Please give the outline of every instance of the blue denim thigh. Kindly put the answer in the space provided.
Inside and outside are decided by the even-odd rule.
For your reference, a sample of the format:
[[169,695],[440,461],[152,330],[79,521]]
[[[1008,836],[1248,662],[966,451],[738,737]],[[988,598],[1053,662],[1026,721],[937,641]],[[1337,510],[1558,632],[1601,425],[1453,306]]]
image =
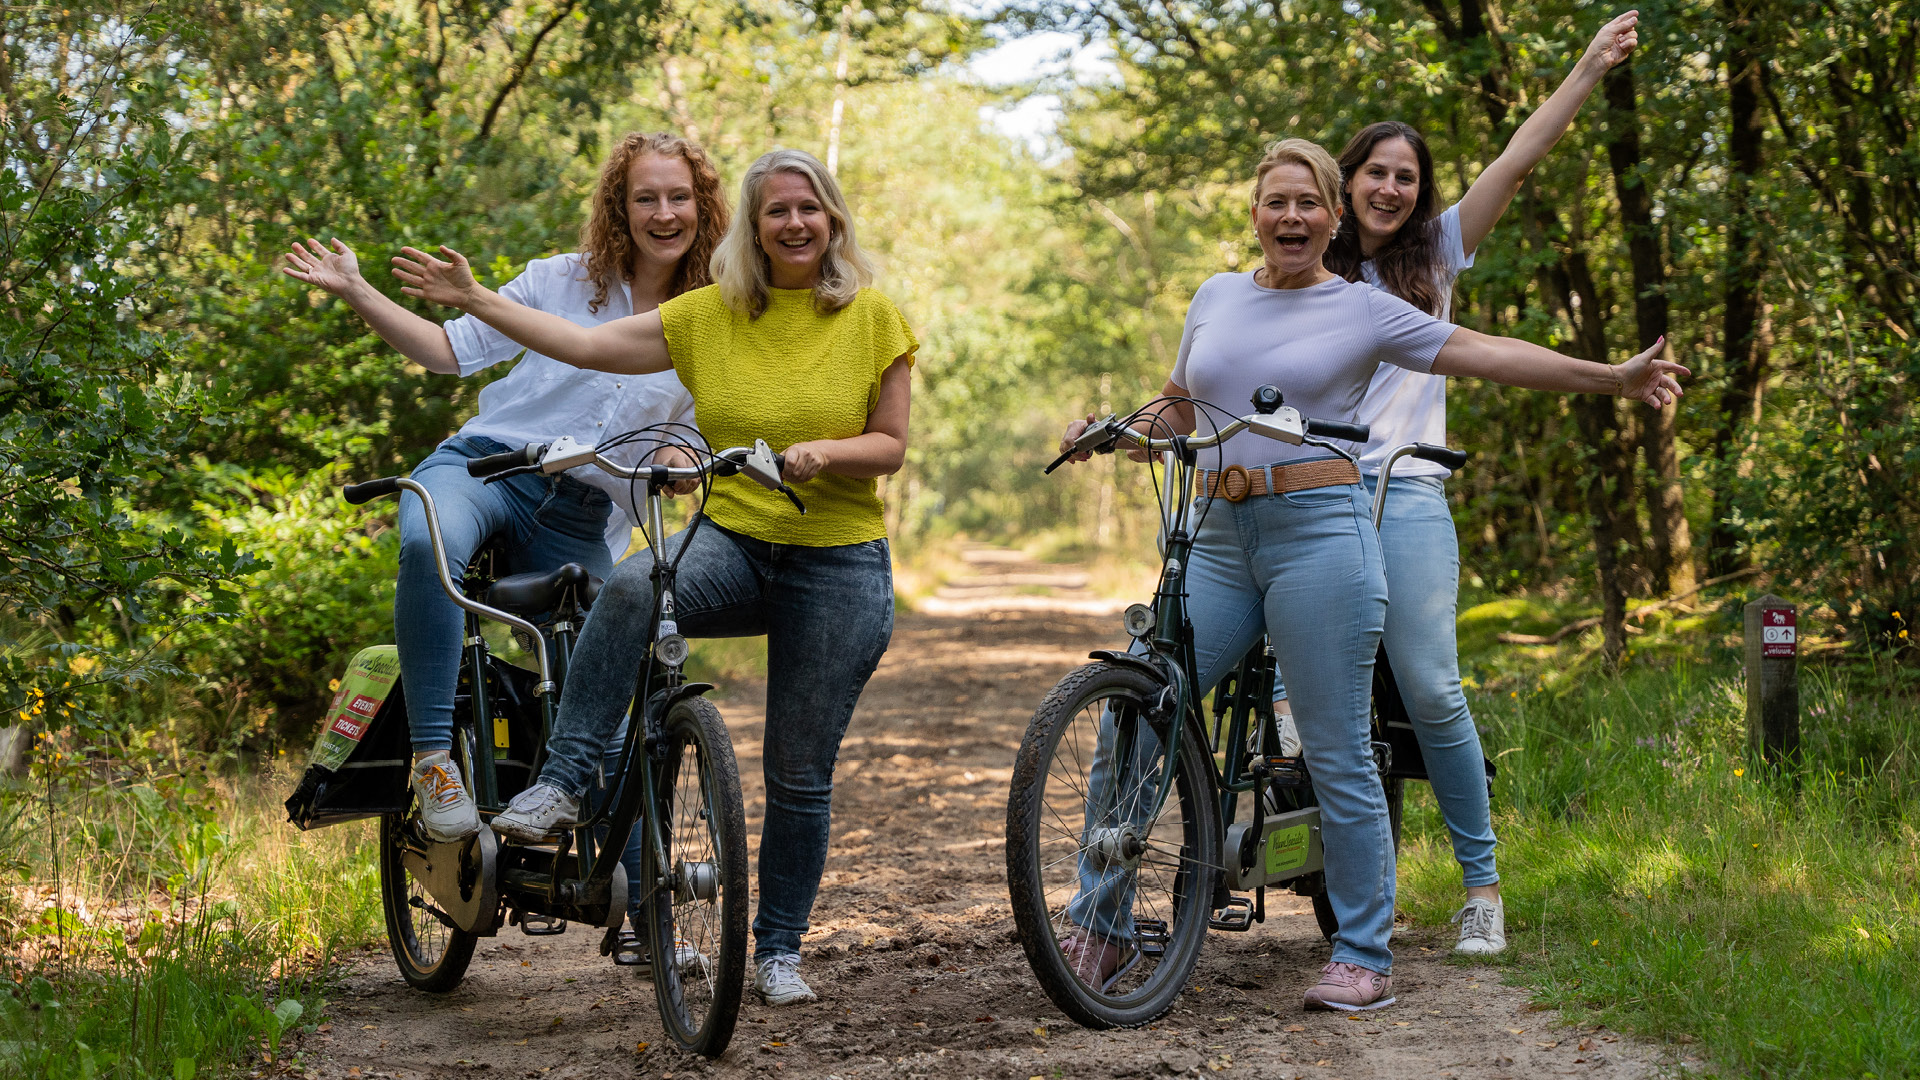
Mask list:
[[[466,564],[488,537],[498,534],[507,538],[514,572],[546,571],[574,561],[604,577],[611,567],[602,537],[611,502],[604,494],[564,478],[558,483],[532,474],[489,486],[465,473],[467,460],[506,449],[490,439],[457,437],[444,442],[411,474],[433,497],[441,527],[446,567],[457,589],[461,585]],[[464,629],[464,615],[441,588],[423,505],[418,496],[402,492],[399,513],[401,549],[394,607],[394,625],[407,701],[411,741],[416,752],[452,747],[452,707]]]
[[778,953],[797,953],[809,922],[828,852],[834,765],[859,697],[889,643],[893,626],[894,604],[889,546],[883,539],[859,544],[816,548],[749,541],[763,555],[770,573],[765,602],[768,639],[768,700],[763,762],[767,799],[758,870],[758,907],[754,923],[756,960]]
[[[1328,895],[1340,926],[1333,939],[1332,958],[1383,973],[1390,972],[1395,870],[1385,801],[1371,752],[1370,696],[1372,672],[1387,606],[1379,543],[1369,521],[1366,494],[1360,485],[1343,485],[1252,499],[1237,505],[1217,500],[1196,538],[1192,597],[1197,666],[1209,688],[1230,671],[1251,641],[1233,625],[1248,597],[1257,597],[1280,672],[1290,688],[1305,758],[1321,808]],[[1225,620],[1209,618],[1208,608],[1224,611]]]
[[[578,798],[587,793],[599,762],[635,694],[648,646],[654,602],[652,553],[643,551],[626,558],[614,568],[582,629],[562,694],[540,779]],[[695,637],[749,636],[767,631],[761,604],[765,573],[734,535],[705,520],[667,539],[663,547],[669,559],[678,557],[675,603],[680,633]]]
[[1390,598],[1383,641],[1403,700],[1413,723],[1434,794],[1451,835],[1454,852],[1468,887],[1498,882],[1482,746],[1460,682],[1456,636],[1459,566],[1458,541],[1441,479],[1419,475],[1391,483],[1380,535]]

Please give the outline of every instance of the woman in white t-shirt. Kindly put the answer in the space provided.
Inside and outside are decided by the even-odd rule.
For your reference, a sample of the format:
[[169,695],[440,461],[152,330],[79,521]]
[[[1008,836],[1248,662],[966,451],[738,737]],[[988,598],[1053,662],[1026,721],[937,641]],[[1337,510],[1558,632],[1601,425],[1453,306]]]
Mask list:
[[[509,540],[511,573],[544,572],[575,561],[603,580],[628,546],[632,508],[628,486],[589,466],[561,476],[524,475],[490,485],[468,475],[466,461],[567,434],[590,446],[620,432],[669,421],[693,424],[692,398],[671,372],[640,376],[594,373],[527,350],[510,374],[481,390],[478,413],[417,466],[411,476],[433,493],[445,543],[446,566],[457,585],[470,558],[490,536]],[[709,260],[730,219],[717,171],[704,149],[675,135],[633,133],[618,142],[602,169],[578,253],[536,260],[500,291],[518,301],[585,326],[656,309],[663,301],[711,283]],[[421,501],[403,497],[400,508],[401,556],[393,615],[415,758],[410,780],[427,834],[443,842],[471,836],[480,828],[476,807],[451,756],[453,703],[463,635],[463,613],[441,591]],[[433,373],[467,376],[523,353],[522,347],[471,315],[441,325],[406,310],[362,279],[353,252],[336,238],[329,247],[314,239],[293,246],[285,273],[347,301],[387,343]]]
[[[1433,790],[1449,830],[1469,898],[1454,919],[1460,925],[1457,953],[1497,954],[1506,943],[1482,746],[1461,687],[1454,630],[1459,576],[1458,542],[1443,486],[1447,468],[1409,457],[1398,463],[1380,534],[1390,595],[1383,643],[1420,744]],[[1432,156],[1416,128],[1393,120],[1369,125],[1352,139],[1338,159],[1344,182],[1345,218],[1326,255],[1326,268],[1350,281],[1363,280],[1442,320],[1450,321],[1453,286],[1531,172],[1569,127],[1585,100],[1609,69],[1626,59],[1637,43],[1637,11],[1628,11],[1603,26],[1564,83],[1518,130],[1502,154],[1486,168],[1458,203],[1437,215]],[[1446,443],[1445,378],[1383,364],[1374,376],[1356,415],[1372,432],[1359,466],[1370,493],[1389,452],[1406,442]]]
[[[1198,693],[1207,693],[1264,633],[1301,709],[1299,735],[1321,808],[1327,892],[1338,923],[1330,961],[1304,999],[1308,1008],[1355,1011],[1390,1005],[1395,868],[1386,805],[1370,749],[1369,701],[1373,666],[1389,608],[1387,582],[1358,469],[1341,458],[1263,438],[1244,436],[1223,449],[1217,469],[1204,471],[1187,577]],[[1276,142],[1256,170],[1250,210],[1264,262],[1251,273],[1215,275],[1200,287],[1189,307],[1177,362],[1161,393],[1175,400],[1136,424],[1160,433],[1195,431],[1194,399],[1218,403],[1246,401],[1253,387],[1273,383],[1304,416],[1352,422],[1375,371],[1382,365],[1564,392],[1617,394],[1660,408],[1677,400],[1683,367],[1653,358],[1656,347],[1615,366],[1576,360],[1520,340],[1493,337],[1448,324],[1386,292],[1327,271],[1322,259],[1342,214],[1339,168],[1323,149],[1302,139]],[[1064,914],[1076,929],[1060,942],[1071,969],[1086,984],[1103,989],[1141,957],[1128,873],[1097,865],[1082,853],[1080,890]],[[1222,483],[1226,468],[1238,466],[1251,478],[1251,492],[1236,501]],[[1106,737],[1088,776],[1112,774],[1099,759],[1113,744]],[[1070,449],[1088,421],[1068,425],[1061,447]]]

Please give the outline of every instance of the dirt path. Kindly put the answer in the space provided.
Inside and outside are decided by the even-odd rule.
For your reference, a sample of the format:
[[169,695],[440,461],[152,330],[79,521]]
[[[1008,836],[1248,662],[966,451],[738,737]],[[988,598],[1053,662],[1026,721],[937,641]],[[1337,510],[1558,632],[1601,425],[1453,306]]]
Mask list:
[[[596,955],[596,931],[536,940],[510,930],[482,942],[464,985],[438,998],[408,990],[383,951],[352,962],[324,1032],[304,1040],[308,1076],[416,1079],[471,1074],[520,1078],[777,1076],[820,1079],[892,1076],[1051,1078],[1229,1074],[1273,1078],[1649,1076],[1674,1059],[1606,1031],[1558,1027],[1553,1013],[1528,1011],[1525,992],[1500,985],[1498,971],[1448,963],[1442,935],[1415,930],[1396,939],[1398,1005],[1361,1018],[1304,1013],[1298,1003],[1327,954],[1304,901],[1270,896],[1268,922],[1242,934],[1214,933],[1181,1005],[1155,1026],[1135,1031],[1091,1032],[1072,1025],[1038,992],[1011,930],[1001,839],[1012,760],[1033,705],[1063,673],[1119,636],[1114,617],[1023,611],[902,616],[890,652],[865,696],[841,754],[832,851],[802,970],[823,1001],[775,1011],[749,998],[731,1048],[717,1063],[665,1048],[649,984]],[[741,757],[750,828],[758,836],[762,718],[760,687],[747,687],[721,703]]]

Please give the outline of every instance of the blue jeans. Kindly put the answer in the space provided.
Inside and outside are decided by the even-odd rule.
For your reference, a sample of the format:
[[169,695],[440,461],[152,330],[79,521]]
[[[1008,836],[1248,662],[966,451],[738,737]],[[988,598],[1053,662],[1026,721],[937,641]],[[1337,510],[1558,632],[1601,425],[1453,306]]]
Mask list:
[[[756,961],[778,953],[797,953],[814,905],[828,849],[833,773],[840,745],[858,699],[891,639],[893,600],[889,547],[884,539],[853,545],[814,547],[775,543],[737,534],[705,519],[665,542],[669,558],[685,549],[678,565],[676,612],[680,633],[691,637],[768,636],[768,688],[763,761],[767,803],[760,848],[757,913],[754,922]],[[541,780],[577,797],[586,791],[594,768],[631,698],[644,657],[654,601],[650,554],[637,553],[617,566],[585,624],[550,741]]]
[[[1383,640],[1395,679],[1419,743],[1431,786],[1442,813],[1466,887],[1498,883],[1482,744],[1461,687],[1456,636],[1459,561],[1457,536],[1441,478],[1430,476],[1401,477],[1392,483],[1379,533],[1390,597]],[[1365,477],[1370,496],[1377,488],[1377,475]],[[1276,686],[1276,696],[1285,697],[1284,687]]]
[[[1371,750],[1370,700],[1372,672],[1388,604],[1378,537],[1370,525],[1367,493],[1356,483],[1248,499],[1237,504],[1221,499],[1196,501],[1194,515],[1206,514],[1196,535],[1187,578],[1199,686],[1195,692],[1206,693],[1230,672],[1264,632],[1292,693],[1303,751],[1321,808],[1327,890],[1340,927],[1333,939],[1332,960],[1390,973],[1395,871],[1387,809]],[[1123,917],[1128,899],[1110,884],[1090,879],[1083,859],[1081,891],[1069,914],[1100,937],[1131,939],[1131,919]],[[1088,782],[1096,794],[1104,763],[1099,752]],[[1111,744],[1103,731],[1102,750]]]
[[[499,534],[508,541],[510,573],[545,572],[572,561],[604,579],[612,570],[604,535],[612,504],[607,494],[566,476],[524,475],[490,485],[466,474],[466,461],[510,449],[486,437],[453,437],[444,442],[411,473],[433,496],[440,521],[448,570],[457,589],[469,560],[489,537]],[[393,620],[414,751],[451,750],[453,704],[464,635],[464,614],[440,588],[423,503],[410,492],[400,493],[401,548]]]

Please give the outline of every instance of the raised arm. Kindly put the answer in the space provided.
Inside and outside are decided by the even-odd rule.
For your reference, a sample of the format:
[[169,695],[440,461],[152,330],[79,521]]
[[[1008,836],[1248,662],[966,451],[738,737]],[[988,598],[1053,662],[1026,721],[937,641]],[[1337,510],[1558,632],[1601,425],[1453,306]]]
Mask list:
[[1483,171],[1459,202],[1463,251],[1471,256],[1507,209],[1523,181],[1567,131],[1589,95],[1609,69],[1626,59],[1637,44],[1638,11],[1630,10],[1612,19],[1599,31],[1572,72],[1548,100],[1523,123],[1499,157]]
[[580,327],[567,319],[519,304],[477,284],[466,257],[442,245],[442,260],[409,246],[393,260],[395,276],[404,282],[403,292],[470,313],[524,347],[577,367],[622,374],[639,374],[666,371],[672,366],[658,309],[591,327]]
[[1664,337],[1647,350],[1622,363],[1611,365],[1575,359],[1519,339],[1489,336],[1464,328],[1456,328],[1438,353],[1431,371],[1442,376],[1483,378],[1521,388],[1572,393],[1601,393],[1631,398],[1660,409],[1683,394],[1676,376],[1690,375],[1689,369],[1657,357],[1665,348]]
[[282,269],[287,276],[323,290],[347,302],[380,337],[392,347],[431,372],[458,375],[459,365],[444,327],[407,310],[371,286],[358,271],[356,254],[338,238],[332,239],[330,247],[315,239],[295,241]]

